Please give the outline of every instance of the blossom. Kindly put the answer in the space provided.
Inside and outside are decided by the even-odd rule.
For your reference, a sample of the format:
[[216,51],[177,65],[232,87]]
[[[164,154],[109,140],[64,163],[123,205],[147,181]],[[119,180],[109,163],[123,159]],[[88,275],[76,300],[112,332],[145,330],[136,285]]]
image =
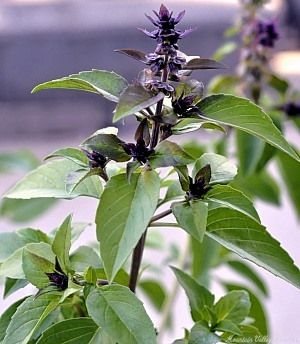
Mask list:
[[153,10],[153,12],[157,18],[153,18],[146,14],[146,17],[151,21],[153,25],[158,28],[150,32],[146,29],[142,30],[146,35],[152,38],[157,40],[158,43],[164,43],[164,48],[166,49],[174,47],[177,48],[177,41],[182,38],[190,32],[192,31],[191,29],[183,31],[175,29],[175,27],[180,21],[184,15],[186,11],[182,11],[176,16],[178,17],[173,17],[173,12],[169,12],[169,10],[162,4],[158,13]]
[[197,97],[197,95],[189,95],[185,96],[185,98],[182,94],[179,98],[172,101],[172,106],[175,113],[181,117],[188,117],[196,113],[196,114],[200,113],[200,112],[197,106],[193,105],[194,102]]
[[132,160],[138,161],[141,163],[145,164],[147,162],[149,155],[154,151],[151,149],[147,148],[144,139],[140,138],[141,139],[138,139],[136,144],[132,143],[127,143],[123,145],[124,151],[134,159]]
[[265,47],[268,47],[273,48],[275,43],[275,41],[279,39],[279,33],[278,33],[276,25],[274,21],[259,21],[258,20],[256,29],[257,33],[257,36],[259,44]]
[[289,102],[285,104],[280,108],[286,113],[287,116],[292,117],[300,117],[300,103],[290,102]]
[[90,152],[86,150],[83,149],[84,154],[85,153],[89,160],[89,164],[90,168],[96,168],[101,167],[99,168],[104,168],[108,161],[108,159],[100,153],[94,150]]
[[68,288],[68,277],[62,270],[60,266],[57,258],[56,257],[55,268],[54,272],[48,273],[46,273],[49,279],[50,285],[57,287],[58,289],[63,291],[64,290]]

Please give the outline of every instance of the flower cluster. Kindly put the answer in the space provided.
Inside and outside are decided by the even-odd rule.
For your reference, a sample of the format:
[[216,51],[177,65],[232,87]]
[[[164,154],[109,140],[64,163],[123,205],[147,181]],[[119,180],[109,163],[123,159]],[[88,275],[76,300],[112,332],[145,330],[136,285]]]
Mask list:
[[156,40],[158,43],[154,53],[145,54],[146,64],[150,66],[151,71],[156,75],[158,75],[160,71],[166,68],[169,74],[176,75],[186,61],[184,57],[178,56],[177,52],[178,48],[177,41],[182,38],[192,31],[192,29],[182,31],[175,28],[176,24],[178,24],[184,15],[185,11],[180,12],[177,17],[173,17],[173,12],[171,12],[162,4],[159,12],[153,11],[157,18],[155,19],[148,15],[145,16],[158,28],[150,32],[146,29],[142,30],[146,35]]
[[53,286],[57,287],[58,289],[62,291],[67,289],[68,287],[68,277],[62,270],[60,266],[57,258],[56,257],[55,267],[55,271],[50,273],[46,273],[49,279],[50,285]]
[[193,105],[196,97],[196,95],[189,95],[185,96],[181,95],[180,97],[176,99],[176,97],[172,102],[172,107],[175,113],[180,117],[189,117],[193,115],[193,114],[197,114],[199,113],[199,109],[197,106]]
[[133,158],[134,161],[138,161],[141,163],[145,164],[147,162],[149,155],[154,151],[151,149],[147,148],[146,144],[143,138],[139,138],[141,139],[138,139],[136,144],[132,143],[127,143],[123,145],[124,151]]
[[108,161],[108,159],[100,153],[94,150],[90,152],[86,150],[83,149],[83,151],[89,160],[89,164],[90,168],[96,168],[101,167],[99,168],[104,168]]
[[300,103],[293,102],[289,102],[285,104],[281,107],[281,110],[285,112],[287,116],[292,117],[300,117]]
[[261,20],[257,22],[256,29],[257,36],[258,42],[261,46],[266,47],[273,48],[275,43],[275,41],[279,39],[279,36],[276,25],[274,21],[263,21]]

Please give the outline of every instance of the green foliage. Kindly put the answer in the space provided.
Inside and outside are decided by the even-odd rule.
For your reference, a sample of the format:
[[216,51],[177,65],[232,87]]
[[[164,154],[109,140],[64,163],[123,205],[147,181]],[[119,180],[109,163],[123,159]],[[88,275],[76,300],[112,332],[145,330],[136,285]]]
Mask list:
[[70,89],[81,90],[98,94],[112,101],[117,101],[124,90],[128,84],[126,80],[122,77],[115,73],[102,70],[97,70],[95,69],[91,71],[82,72],[78,74],[73,74],[67,77],[47,82],[39,85],[35,87],[31,92],[34,93],[46,89],[61,88],[66,89]]
[[96,342],[95,338],[99,329],[95,322],[89,318],[76,318],[72,319],[68,319],[55,324],[47,329],[42,335],[36,344],[57,344],[58,342],[61,344],[74,344],[79,343],[86,344],[90,344],[103,343],[100,341]]
[[125,174],[120,174],[111,178],[106,186],[100,201],[96,216],[97,236],[100,243],[100,248],[101,256],[108,280],[113,280],[117,272],[123,265],[147,227],[151,218],[155,211],[159,196],[160,180],[155,171],[145,171],[139,174],[133,174],[129,184]]
[[[0,207],[0,215],[15,221],[26,221],[42,213],[58,199],[72,199],[83,196],[92,197],[97,204],[95,219],[97,242],[74,244],[88,223],[72,223],[72,215],[66,216],[59,226],[47,235],[42,229],[25,228],[12,232],[0,232],[0,274],[4,279],[4,298],[30,283],[38,292],[11,305],[0,317],[0,344],[159,344],[165,330],[171,328],[173,305],[180,286],[187,296],[193,323],[183,337],[172,344],[216,344],[221,341],[232,342],[268,334],[268,322],[262,301],[268,294],[268,289],[258,273],[245,259],[300,288],[300,272],[290,256],[262,224],[252,201],[256,197],[278,205],[280,198],[280,188],[267,167],[277,157],[282,178],[298,213],[300,201],[298,193],[300,159],[297,151],[286,140],[280,130],[284,127],[282,118],[289,92],[289,84],[259,64],[269,59],[262,46],[254,53],[261,54],[254,71],[248,61],[242,69],[251,82],[245,84],[244,76],[218,76],[210,87],[211,91],[232,94],[213,94],[203,98],[204,83],[188,77],[195,70],[225,68],[215,60],[186,55],[178,48],[177,41],[191,31],[178,31],[174,28],[181,19],[184,11],[176,17],[162,4],[154,19],[148,16],[156,31],[141,30],[159,42],[154,53],[146,54],[136,49],[123,49],[118,51],[146,65],[132,85],[114,72],[99,70],[82,72],[38,85],[32,92],[56,88],[74,89],[94,93],[116,103],[112,122],[132,116],[137,124],[133,139],[127,142],[120,138],[116,127],[98,129],[77,147],[65,147],[50,154],[42,165],[27,151],[0,155],[0,173],[23,170],[27,174],[6,193]],[[247,285],[239,285],[220,279],[216,280],[227,292],[217,300],[211,287],[214,276],[214,268],[226,266],[242,277]],[[168,231],[161,232],[160,227],[171,227],[174,232],[184,229],[186,249],[166,241]],[[161,317],[161,325],[156,329],[147,313],[149,304],[142,305],[145,296]],[[163,281],[165,264],[179,266],[171,268],[176,278],[174,288]],[[196,131],[193,140],[186,143],[168,138]],[[231,43],[217,51],[216,58],[221,59],[236,47]],[[276,103],[262,93],[266,87],[270,87],[282,104]],[[262,5],[260,1],[244,7],[253,14]],[[250,51],[262,42],[257,39],[243,48]],[[264,101],[272,106],[269,117],[261,106]],[[145,247],[149,251],[150,265],[142,259]],[[253,101],[240,97],[243,88]],[[232,132],[235,136],[234,146],[230,145]],[[209,129],[202,138],[203,129]],[[251,59],[255,54],[245,54]]]
[[105,286],[91,292],[87,299],[87,306],[89,314],[96,323],[105,332],[116,342],[123,344],[131,343],[134,344],[156,344],[156,337],[155,330],[151,321],[144,309],[142,304],[132,292],[126,287],[115,285],[111,285],[109,286]]
[[62,159],[49,162],[39,167],[28,174],[19,181],[13,188],[9,190],[5,197],[21,199],[41,198],[54,198],[71,199],[80,196],[87,196],[97,198],[99,197],[102,191],[102,186],[98,181],[98,176],[93,176],[85,180],[72,191],[71,193],[67,192],[65,184],[66,179],[69,174],[78,170],[79,166],[75,163],[71,161]]
[[202,114],[201,116],[206,119],[213,120],[222,125],[227,125],[244,131],[259,138],[289,155],[294,159],[299,162],[300,160],[299,156],[290,145],[289,145],[280,132],[273,123],[271,119],[263,110],[247,99],[240,98],[232,95],[221,94],[219,95],[214,95],[206,97],[197,104]]

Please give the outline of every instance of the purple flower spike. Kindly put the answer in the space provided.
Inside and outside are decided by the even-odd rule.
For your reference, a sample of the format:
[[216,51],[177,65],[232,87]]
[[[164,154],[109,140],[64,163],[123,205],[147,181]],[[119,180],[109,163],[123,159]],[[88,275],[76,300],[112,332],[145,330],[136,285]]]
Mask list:
[[275,43],[275,41],[279,39],[279,34],[277,30],[277,26],[275,22],[273,21],[259,21],[257,24],[257,36],[259,44],[265,47],[268,47],[273,48]]

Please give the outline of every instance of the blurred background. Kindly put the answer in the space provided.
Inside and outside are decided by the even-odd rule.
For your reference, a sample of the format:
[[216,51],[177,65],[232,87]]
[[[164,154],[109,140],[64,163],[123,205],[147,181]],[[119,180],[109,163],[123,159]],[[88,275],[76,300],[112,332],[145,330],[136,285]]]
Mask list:
[[[135,28],[151,28],[150,22],[145,18],[144,13],[151,14],[152,9],[158,10],[162,1],[110,0],[1,0],[0,5],[0,152],[15,151],[21,148],[29,148],[37,157],[42,158],[56,149],[68,146],[76,146],[85,138],[98,129],[111,124],[113,104],[95,95],[76,91],[54,90],[31,94],[32,89],[36,84],[93,68],[112,70],[131,81],[143,67],[140,63],[114,52],[117,48],[134,48],[151,53],[156,43]],[[224,41],[223,33],[237,19],[240,8],[237,0],[167,0],[163,3],[176,14],[185,8],[186,14],[179,28],[198,28],[181,42],[180,49],[188,54],[210,57]],[[293,83],[294,88],[300,90],[300,0],[272,0],[268,6],[270,18],[276,18],[280,25],[280,39],[276,48],[277,52],[273,60],[274,69]],[[300,313],[300,294],[298,290],[266,272],[259,270],[270,285],[270,296],[266,305],[271,321],[272,344],[300,343],[299,317]],[[263,222],[300,266],[300,227],[285,194],[283,196],[281,208],[258,203],[259,212]],[[73,212],[76,221],[92,221],[96,205],[93,200],[75,200],[71,202],[63,201],[49,213],[33,222],[21,224],[49,230],[61,223],[66,214]],[[0,193],[5,192],[13,182],[21,176],[22,172],[6,175],[0,175]],[[180,311],[178,318],[177,336],[182,335],[182,327],[189,324],[189,314]],[[206,84],[218,71],[195,72],[195,77]],[[0,217],[0,231],[9,231],[21,226]],[[238,60],[238,52],[224,60],[229,72],[233,72]],[[288,130],[288,139],[299,145],[299,133]],[[129,137],[133,134],[120,122],[121,137]],[[11,299],[0,301],[0,314],[11,303]],[[179,302],[185,302],[184,296],[180,295]],[[180,238],[175,237],[171,240],[179,242]],[[220,274],[228,273],[220,270]]]

